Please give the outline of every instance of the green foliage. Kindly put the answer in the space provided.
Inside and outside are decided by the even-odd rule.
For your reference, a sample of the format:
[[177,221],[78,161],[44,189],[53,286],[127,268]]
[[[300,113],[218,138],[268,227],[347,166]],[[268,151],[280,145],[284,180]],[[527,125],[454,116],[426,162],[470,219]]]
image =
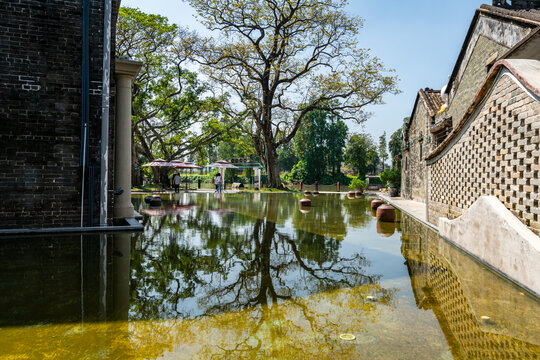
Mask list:
[[297,156],[293,147],[293,142],[282,145],[277,151],[278,155],[279,168],[281,172],[282,171],[288,172],[292,170],[293,166],[300,160]]
[[308,172],[306,163],[304,161],[300,160],[297,164],[293,166],[293,168],[289,174],[289,178],[285,180],[289,182],[294,182],[305,181],[305,180],[308,176]]
[[382,182],[391,187],[399,187],[401,183],[401,170],[396,168],[392,169],[387,169],[385,170],[379,175]]
[[[225,114],[228,99],[226,95],[218,97],[209,94],[209,87],[198,80],[197,74],[183,67],[189,53],[185,46],[193,39],[193,34],[169,22],[166,17],[144,13],[138,9],[121,7],[119,12],[117,28],[117,56],[127,56],[142,63],[142,67],[134,82],[133,115],[132,114],[134,142],[137,159],[142,155],[149,160],[160,157],[166,160],[179,159],[189,154],[204,152],[204,146],[215,141],[218,136],[231,129],[231,123],[235,121],[232,117]],[[154,177],[158,172],[153,168]]]
[[377,177],[370,177],[369,179],[369,183],[372,184],[377,184],[384,185],[386,184],[382,182],[380,178],[381,177],[375,176]]
[[402,152],[402,128],[400,128],[397,130],[392,134],[388,145],[389,147],[390,152],[392,160],[393,166],[395,166],[395,157],[401,154]]
[[[342,173],[338,173],[334,175],[330,174],[326,174],[319,179],[319,184],[332,185],[338,182],[344,186],[348,186],[353,178]],[[297,173],[289,172],[285,172],[281,174],[281,181],[288,183],[297,183],[304,180],[300,177],[299,177]]]
[[344,122],[335,116],[331,116],[324,111],[318,110],[313,110],[307,114],[304,122],[295,136],[293,150],[298,162],[292,168],[287,178],[294,182],[303,181],[308,183],[333,181],[331,179],[335,177],[339,177],[339,171],[343,156],[348,127]]
[[[252,135],[257,154],[263,157],[268,169],[270,187],[280,187],[279,168],[276,154],[279,147],[291,141],[311,110],[323,110],[363,122],[367,116],[363,107],[382,103],[384,93],[396,93],[397,77],[386,69],[378,58],[371,56],[357,41],[362,22],[361,18],[349,16],[345,10],[347,1],[322,1],[302,0],[286,3],[270,1],[246,0],[219,1],[197,0],[186,0],[195,9],[204,25],[222,35],[200,40],[192,46],[209,77],[232,91],[238,98],[242,105],[238,111],[249,117],[243,129]],[[306,106],[305,98],[311,101]]]
[[386,132],[383,132],[383,133],[379,138],[378,154],[380,159],[383,166],[383,169],[387,158],[388,158],[387,144],[386,137]]
[[364,179],[367,173],[376,171],[379,161],[378,150],[373,140],[369,134],[353,134],[349,140],[345,153],[345,159],[346,163],[351,165],[353,169],[357,172],[359,178]]
[[365,181],[361,180],[356,177],[357,178],[353,178],[348,186],[359,190],[363,190],[366,188],[366,184]]

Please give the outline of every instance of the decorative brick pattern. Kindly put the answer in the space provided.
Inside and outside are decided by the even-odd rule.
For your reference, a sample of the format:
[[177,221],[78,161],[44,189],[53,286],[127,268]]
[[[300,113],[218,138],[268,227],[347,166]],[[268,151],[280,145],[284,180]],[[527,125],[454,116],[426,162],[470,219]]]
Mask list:
[[455,218],[475,202],[482,195],[496,196],[509,210],[535,233],[540,234],[540,209],[539,205],[540,195],[540,103],[527,94],[517,83],[508,76],[503,76],[498,82],[479,113],[459,140],[437,161],[429,166],[429,221],[436,224],[440,216]]
[[[451,246],[439,237],[438,233],[427,228],[417,221],[405,215],[401,218],[402,234],[402,252],[411,277],[411,284],[419,307],[426,310],[431,309],[441,325],[454,359],[482,360],[487,359],[536,359],[540,349],[537,343],[530,343],[522,336],[522,332],[530,334],[529,339],[534,339],[539,329],[523,323],[523,318],[536,307],[535,302],[519,296],[515,288],[507,282],[491,272],[480,270],[481,265],[465,254],[455,250],[448,251]],[[518,309],[504,314],[479,312],[486,309],[486,305],[501,300],[492,295],[497,293],[509,295],[507,305],[496,308],[501,311],[505,307]],[[481,315],[491,315],[496,317],[496,321],[500,321],[495,331],[481,322]],[[471,287],[472,278],[477,286]],[[515,325],[506,328],[510,323]]]

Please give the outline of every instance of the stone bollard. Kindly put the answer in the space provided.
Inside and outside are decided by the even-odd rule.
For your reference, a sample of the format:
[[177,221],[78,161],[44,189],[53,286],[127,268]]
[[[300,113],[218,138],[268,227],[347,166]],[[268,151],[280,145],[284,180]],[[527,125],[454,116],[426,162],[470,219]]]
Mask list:
[[311,201],[310,199],[305,198],[300,200],[299,201],[299,205],[302,207],[311,207],[312,202]]
[[355,197],[355,193],[354,191],[351,191],[347,192],[347,198],[352,199],[356,198]]
[[371,201],[371,209],[377,209],[380,205],[384,204],[383,200],[379,199],[375,199]]
[[395,210],[393,206],[385,204],[384,204],[377,207],[377,218],[379,221],[386,222],[394,222],[395,220]]

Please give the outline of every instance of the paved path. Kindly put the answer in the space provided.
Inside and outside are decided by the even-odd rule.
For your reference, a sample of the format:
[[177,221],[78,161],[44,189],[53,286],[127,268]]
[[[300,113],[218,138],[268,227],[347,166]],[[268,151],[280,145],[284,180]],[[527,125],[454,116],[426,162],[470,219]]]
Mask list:
[[390,197],[386,194],[382,193],[377,193],[376,195],[386,202],[395,207],[408,214],[432,228],[438,232],[438,227],[432,224],[427,221],[426,210],[426,203],[422,202],[411,200],[404,199],[400,197]]

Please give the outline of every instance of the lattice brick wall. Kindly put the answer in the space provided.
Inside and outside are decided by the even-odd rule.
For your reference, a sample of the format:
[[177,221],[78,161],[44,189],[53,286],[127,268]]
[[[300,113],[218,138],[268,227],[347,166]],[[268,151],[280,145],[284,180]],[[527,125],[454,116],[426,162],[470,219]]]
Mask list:
[[456,144],[441,158],[429,167],[430,175],[429,213],[431,222],[437,223],[440,216],[455,218],[474,203],[482,195],[497,196],[506,207],[535,233],[540,234],[540,190],[539,164],[540,154],[540,103],[527,94],[510,76],[503,76],[498,82],[477,116]]
[[459,280],[445,261],[435,252],[429,251],[428,255],[429,261],[429,281],[432,298],[441,311],[437,311],[439,322],[445,322],[445,334],[453,351],[454,356],[459,359],[477,360],[494,359],[537,359],[540,350],[538,346],[501,334],[486,332],[482,330],[464,293]]

